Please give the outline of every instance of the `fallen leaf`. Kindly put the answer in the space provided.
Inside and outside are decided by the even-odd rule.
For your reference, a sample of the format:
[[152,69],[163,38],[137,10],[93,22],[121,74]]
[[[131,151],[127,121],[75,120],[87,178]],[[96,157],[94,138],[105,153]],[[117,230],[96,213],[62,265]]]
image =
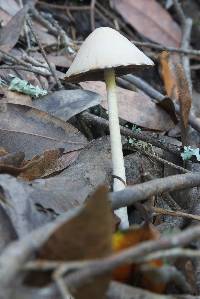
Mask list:
[[21,151],[25,153],[27,159],[30,159],[34,156],[43,153],[45,150],[59,148],[64,148],[65,153],[80,149],[86,146],[87,142],[85,137],[73,126],[59,119],[37,109],[21,105],[17,105],[8,103],[0,105],[0,132],[1,144],[9,153]]
[[1,28],[0,33],[0,49],[6,52],[8,52],[15,46],[19,39],[20,34],[23,27],[24,21],[28,10],[28,6],[24,6],[19,12],[17,12],[15,16],[9,21],[5,27]]
[[45,223],[54,219],[51,214],[39,213],[37,210],[35,203],[32,199],[32,193],[34,193],[34,189],[26,183],[19,181],[15,178],[8,175],[0,175],[1,198],[0,201],[0,210],[3,209],[7,216],[9,221],[12,226],[13,230],[18,237],[22,237],[29,232]]
[[187,143],[187,130],[189,118],[190,111],[192,103],[192,99],[190,94],[188,82],[185,75],[183,68],[181,65],[182,64],[176,64],[175,68],[176,68],[177,79],[178,91],[178,97],[180,105],[181,126],[181,132],[183,145],[186,145]]
[[49,150],[44,152],[41,156],[37,156],[33,157],[33,159],[25,164],[21,169],[19,177],[20,177],[27,180],[34,180],[34,179],[46,177],[50,175],[54,174],[63,170],[66,168],[78,158],[79,152],[77,151],[71,152],[63,155],[63,150],[59,149],[54,149],[56,150]]
[[[76,161],[66,169],[59,175],[45,179],[33,181],[32,184],[39,192],[47,191],[48,195],[43,195],[43,199],[36,202],[40,203],[45,209],[51,209],[55,211],[55,213],[59,214],[70,209],[84,204],[85,200],[93,191],[96,188],[100,185],[105,184],[109,185],[109,181],[111,180],[112,168],[110,145],[110,141],[108,137],[104,137],[92,141],[86,148],[82,149]],[[51,197],[47,196],[51,193]],[[41,198],[40,194],[37,198]]]
[[177,81],[176,76],[174,68],[174,60],[168,52],[164,51],[160,54],[161,73],[164,82],[165,90],[169,98],[176,99],[178,98],[178,89],[176,79]]
[[[0,9],[0,17],[2,26],[5,26],[9,21],[12,17],[5,11],[2,9]],[[2,1],[6,2],[4,0]]]
[[16,153],[12,153],[10,154],[6,153],[6,154],[2,156],[0,154],[0,164],[3,165],[1,164],[7,165],[11,165],[17,167],[21,166],[22,163],[25,157],[24,153],[23,152],[20,152]]
[[20,153],[15,153],[7,154],[3,156],[0,157],[0,173],[5,173],[17,176],[20,172],[20,168],[24,160],[25,154],[22,152],[18,152]]
[[8,14],[12,16],[16,14],[20,9],[20,7],[19,3],[16,2],[18,1],[12,0],[0,0],[0,8],[7,12]]
[[37,22],[34,21],[33,24],[34,31],[35,31],[42,45],[45,46],[53,45],[53,44],[57,45],[57,38],[53,35],[48,33],[48,29],[41,24]]
[[179,64],[176,65],[176,69],[178,88],[178,92],[181,109],[181,115],[183,122],[184,127],[187,128],[188,124],[190,110],[192,101],[191,96],[189,90],[189,86],[184,72],[183,67]]
[[72,62],[72,58],[70,56],[66,55],[54,55],[48,54],[50,55],[47,55],[48,60],[52,63],[59,67],[68,68],[69,68]]
[[[156,104],[152,102],[148,96],[141,92],[135,92],[117,87],[119,117],[127,121],[135,124],[139,126],[153,130],[166,131],[174,126],[173,122],[170,116],[161,108]],[[101,106],[106,109],[108,108],[107,101],[106,88],[104,83],[98,82],[89,81],[80,83],[83,88],[86,89],[97,92],[102,96],[103,101],[101,102]]]
[[[37,257],[41,260],[42,259],[65,261],[85,260],[98,258],[107,256],[111,253],[112,225],[112,216],[111,207],[108,198],[108,192],[106,187],[99,187],[86,203],[85,207],[80,212],[80,213],[69,221],[61,225],[50,237],[40,250]],[[86,284],[75,291],[73,289],[73,295],[78,299],[82,299],[91,298],[100,299],[104,298],[110,279],[110,274],[106,274],[97,278],[96,277]],[[44,273],[38,273],[34,276],[34,280],[29,278],[30,284],[42,285],[50,281],[50,276],[45,274]]]
[[47,112],[65,121],[69,120],[73,116],[89,108],[97,105],[100,103],[101,97],[97,93],[79,89],[74,90],[66,90],[56,91],[48,95],[34,101],[33,103],[34,107]]
[[32,101],[30,96],[20,93],[11,91],[6,88],[4,88],[4,99],[3,97],[2,102],[6,102],[9,103],[25,105],[30,106],[32,105]]
[[177,23],[172,19],[170,15],[157,1],[153,0],[142,0],[138,1],[126,0],[110,0],[113,8],[123,17],[126,22],[135,28],[138,32],[154,42],[157,42],[166,46],[179,47],[181,40],[181,31]]

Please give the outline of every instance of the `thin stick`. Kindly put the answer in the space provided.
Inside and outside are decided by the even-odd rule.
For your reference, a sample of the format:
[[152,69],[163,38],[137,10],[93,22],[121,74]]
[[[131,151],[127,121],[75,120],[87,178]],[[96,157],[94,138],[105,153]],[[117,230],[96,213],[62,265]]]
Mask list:
[[121,191],[115,192],[111,194],[112,201],[112,205],[113,209],[117,209],[124,206],[129,206],[139,201],[150,198],[152,196],[179,190],[182,190],[194,187],[200,186],[200,173],[188,173],[186,174],[182,174],[170,176],[158,179],[156,179],[129,187]]
[[186,218],[195,220],[200,221],[200,216],[196,215],[194,215],[187,213],[179,211],[175,211],[163,209],[162,208],[152,207],[152,210],[157,214],[168,215],[176,217],[184,217]]
[[154,253],[150,254],[145,257],[138,260],[138,263],[142,263],[147,262],[154,260],[160,259],[171,258],[183,257],[186,258],[199,258],[200,256],[200,250],[185,249],[179,248],[175,248],[171,249],[158,251]]
[[[138,140],[141,140],[150,144],[177,155],[180,156],[181,150],[181,148],[173,144],[170,144],[165,137],[160,135],[158,139],[158,135],[153,133],[147,132],[135,132],[122,126],[120,126],[120,128],[121,134],[127,137],[134,138]],[[87,112],[83,112],[85,113],[82,113],[82,116],[87,123],[90,124],[94,124],[100,126],[101,128],[108,129],[109,125],[108,121],[105,119]]]
[[95,29],[95,8],[96,0],[91,0],[90,11],[90,15],[91,29],[93,32]]
[[53,78],[54,76],[55,81],[58,86],[59,89],[62,89],[63,88],[61,83],[59,79],[58,79],[56,74],[47,57],[43,47],[42,48],[42,44],[41,44],[39,39],[33,28],[32,23],[30,19],[31,18],[27,18],[27,23],[36,41],[37,42],[41,52],[45,60],[49,67],[50,72],[51,71]]
[[47,69],[41,70],[43,69],[35,68],[32,66],[28,68],[22,67],[24,66],[14,65],[6,65],[4,66],[0,66],[0,69],[9,69],[18,70],[30,72],[46,77],[50,76],[51,74]]

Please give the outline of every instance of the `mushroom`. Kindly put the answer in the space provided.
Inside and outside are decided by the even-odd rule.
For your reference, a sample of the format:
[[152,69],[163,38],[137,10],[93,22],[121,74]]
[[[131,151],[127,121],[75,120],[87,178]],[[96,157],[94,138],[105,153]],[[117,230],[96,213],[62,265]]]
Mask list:
[[[125,37],[115,30],[108,27],[100,27],[92,32],[83,43],[78,52],[74,60],[66,74],[65,81],[76,83],[83,81],[104,80],[106,84],[108,104],[109,123],[113,172],[113,191],[118,191],[124,189],[126,185],[126,179],[122,147],[119,122],[115,78],[116,75],[122,75],[130,73],[137,69],[146,66],[152,66],[154,63],[141,51]],[[127,212],[127,208],[121,208],[116,211],[116,213],[121,220],[121,227],[125,228],[129,226]]]

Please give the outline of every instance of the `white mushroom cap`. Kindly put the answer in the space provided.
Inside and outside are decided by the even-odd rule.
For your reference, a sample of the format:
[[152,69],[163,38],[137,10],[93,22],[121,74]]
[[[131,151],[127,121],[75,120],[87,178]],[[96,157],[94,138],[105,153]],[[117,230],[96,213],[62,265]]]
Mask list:
[[111,28],[107,27],[100,27],[92,32],[87,38],[82,45],[79,50],[72,64],[66,74],[65,80],[72,82],[77,82],[91,80],[102,80],[104,77],[104,69],[115,68],[116,75],[121,75],[130,73],[138,68],[146,66],[150,66],[154,65],[153,61],[149,58],[132,43],[128,39],[122,35],[117,31]]

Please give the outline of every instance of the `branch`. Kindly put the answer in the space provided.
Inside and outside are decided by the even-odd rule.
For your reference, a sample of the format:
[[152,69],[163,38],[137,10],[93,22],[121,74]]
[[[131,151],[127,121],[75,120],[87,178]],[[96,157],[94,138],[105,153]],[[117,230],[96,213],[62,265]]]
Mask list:
[[200,173],[188,173],[184,174],[169,176],[164,178],[156,179],[143,183],[132,186],[125,189],[111,194],[112,201],[112,205],[113,209],[117,209],[122,207],[131,205],[136,202],[144,200],[154,195],[159,195],[157,194],[180,190],[198,186],[200,185]]

